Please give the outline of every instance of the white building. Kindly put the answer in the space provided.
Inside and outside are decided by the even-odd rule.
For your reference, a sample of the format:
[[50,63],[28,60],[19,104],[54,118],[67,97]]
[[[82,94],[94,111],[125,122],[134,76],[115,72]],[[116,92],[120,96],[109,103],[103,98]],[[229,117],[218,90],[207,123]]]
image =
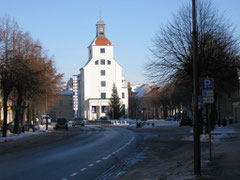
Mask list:
[[89,46],[88,49],[89,58],[85,66],[80,69],[79,82],[79,111],[78,115],[85,118],[89,120],[93,120],[97,119],[102,116],[107,116],[107,112],[110,110],[109,105],[109,100],[111,96],[112,92],[113,84],[115,84],[118,91],[118,94],[121,100],[122,104],[125,108],[125,112],[127,115],[128,105],[128,92],[127,85],[125,79],[122,74],[122,68],[117,62],[114,58],[114,54],[113,51],[114,47],[112,43],[106,38],[105,33],[105,26],[104,22],[100,19],[96,25],[96,37]]

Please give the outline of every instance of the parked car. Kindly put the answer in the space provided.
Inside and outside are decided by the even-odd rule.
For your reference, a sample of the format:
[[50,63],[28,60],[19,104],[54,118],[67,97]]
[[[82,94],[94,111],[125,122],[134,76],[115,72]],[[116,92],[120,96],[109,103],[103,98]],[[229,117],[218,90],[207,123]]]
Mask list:
[[173,116],[168,116],[166,120],[169,121],[174,121],[175,119],[175,117]]
[[[34,132],[39,129],[33,124],[25,123],[24,126],[24,131]],[[12,134],[14,130],[14,122],[13,121],[7,124],[7,130],[9,130]],[[22,130],[22,126],[23,125],[19,124],[19,134]]]
[[24,131],[34,132],[38,130],[37,126],[33,124],[27,123],[25,123],[24,126]]
[[83,118],[79,117],[78,118],[74,118],[72,121],[72,126],[75,127],[77,125],[85,126],[85,123]]
[[46,115],[41,115],[41,122],[40,120],[41,124],[46,124],[47,120],[49,125],[50,123],[51,125],[51,117],[50,116],[45,114]]
[[57,122],[55,127],[56,131],[58,129],[64,129],[68,130],[68,120],[66,118],[62,117],[58,118],[57,117]]
[[25,123],[24,126],[24,131],[34,132],[38,130],[37,126],[36,126],[33,124]]
[[107,117],[103,116],[98,119],[102,120],[109,120]]
[[192,127],[192,119],[188,117],[182,117],[180,120],[179,124],[180,128],[182,126],[188,126],[188,125]]
[[[14,122],[13,121],[7,124],[7,130],[11,132],[12,134],[14,131]],[[22,130],[22,127],[20,123],[19,124],[19,134]]]

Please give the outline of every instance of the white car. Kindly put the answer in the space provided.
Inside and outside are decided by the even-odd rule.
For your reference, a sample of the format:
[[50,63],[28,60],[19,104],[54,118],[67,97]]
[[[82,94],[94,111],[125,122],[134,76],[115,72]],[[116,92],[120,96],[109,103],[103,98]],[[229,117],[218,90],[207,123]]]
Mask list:
[[51,124],[51,117],[48,115],[41,115],[41,124],[46,124],[46,119],[48,119],[48,124]]

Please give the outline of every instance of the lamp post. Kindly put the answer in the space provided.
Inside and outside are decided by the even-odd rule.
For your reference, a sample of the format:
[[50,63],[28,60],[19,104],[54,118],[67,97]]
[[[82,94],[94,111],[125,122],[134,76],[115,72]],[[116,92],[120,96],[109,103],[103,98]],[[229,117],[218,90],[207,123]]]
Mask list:
[[201,175],[201,170],[200,151],[200,125],[198,115],[198,84],[197,65],[197,41],[196,22],[196,15],[195,0],[192,0],[192,20],[193,30],[192,34],[193,48],[193,53],[192,51],[193,57],[193,96],[194,114],[193,128],[194,140],[194,174],[197,175]]
[[47,97],[47,93],[46,96],[46,109],[45,112],[46,110],[45,116],[46,114],[46,130],[48,130],[48,108]]

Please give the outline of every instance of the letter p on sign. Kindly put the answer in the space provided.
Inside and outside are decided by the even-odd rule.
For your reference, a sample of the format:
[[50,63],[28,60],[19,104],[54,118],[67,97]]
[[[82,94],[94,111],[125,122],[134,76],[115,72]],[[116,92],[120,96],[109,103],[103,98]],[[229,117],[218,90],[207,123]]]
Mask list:
[[213,78],[203,78],[202,81],[202,89],[205,90],[209,90],[213,89],[214,85],[214,83]]

